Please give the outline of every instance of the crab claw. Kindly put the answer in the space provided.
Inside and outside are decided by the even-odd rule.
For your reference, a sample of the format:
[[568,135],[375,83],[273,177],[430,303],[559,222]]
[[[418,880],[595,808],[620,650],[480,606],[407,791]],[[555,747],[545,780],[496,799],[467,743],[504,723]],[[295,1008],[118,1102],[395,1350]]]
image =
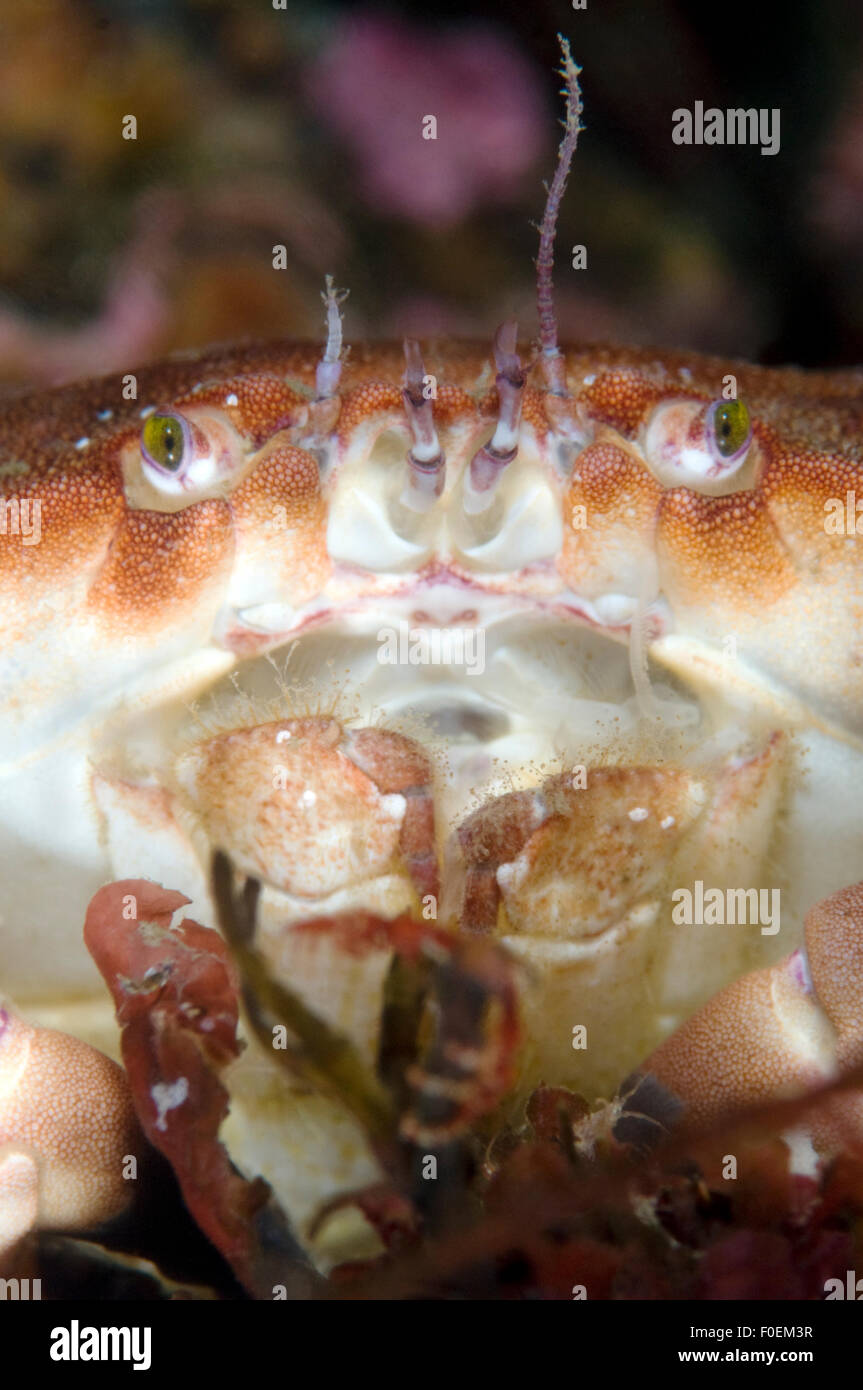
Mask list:
[[[524,1002],[529,1051],[523,1062],[523,1082],[567,1084],[589,1096],[613,1087],[675,1025],[754,963],[751,933],[737,928],[715,930],[708,944],[674,924],[673,887],[691,877],[732,884],[742,872],[754,883],[763,881],[769,834],[785,775],[784,739],[773,735],[761,747],[695,768],[667,761],[653,765],[590,766],[489,799],[461,823],[447,855],[446,894],[458,885],[462,897],[453,912],[465,932],[498,935],[509,951],[530,967]],[[576,1024],[585,1029],[582,1044],[576,1047]]]
[[38,1221],[38,1169],[33,1159],[27,1154],[13,1150],[0,1159],[0,1272],[11,1268],[13,1258],[17,1259],[19,1248]]
[[[863,1056],[863,883],[836,892],[811,910],[806,919],[805,946],[772,967],[747,974],[716,995],[651,1054],[643,1067],[683,1101],[689,1119],[699,1125],[720,1125],[732,1116],[766,1102],[805,1096],[808,1091],[845,1077],[860,1067]],[[863,1143],[863,1088],[828,1096],[803,1126],[818,1151],[833,1152],[850,1143]]]
[[152,874],[166,881],[191,886],[190,900],[207,896],[200,869],[196,875],[193,844],[182,827],[193,823],[196,839],[226,848],[245,872],[260,876],[272,890],[301,904],[298,916],[308,915],[308,904],[368,880],[385,880],[402,893],[437,896],[439,889],[435,851],[432,776],[430,761],[415,742],[393,732],[372,728],[346,728],[329,715],[282,719],[230,730],[195,743],[177,759],[175,770],[181,796],[172,799],[160,790],[98,775],[94,781],[96,796],[106,820],[116,869],[133,874],[143,854]]
[[116,1063],[78,1039],[47,1028],[33,1027],[3,1007],[0,1011],[0,1262],[5,1268],[28,1233],[36,1227],[80,1230],[95,1227],[119,1214],[131,1200],[135,1185],[124,1176],[125,1159],[140,1152],[141,1140],[124,1073]]

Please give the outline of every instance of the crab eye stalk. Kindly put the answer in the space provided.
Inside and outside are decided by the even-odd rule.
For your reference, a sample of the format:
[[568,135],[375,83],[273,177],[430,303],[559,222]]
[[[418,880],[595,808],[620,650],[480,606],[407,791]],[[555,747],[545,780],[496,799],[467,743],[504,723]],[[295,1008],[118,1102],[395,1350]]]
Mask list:
[[141,436],[141,446],[144,457],[150,465],[163,472],[177,474],[190,452],[190,434],[188,425],[180,416],[154,413],[145,422]]
[[724,461],[735,457],[747,448],[751,438],[751,429],[749,413],[744,403],[738,399],[717,401],[713,407],[708,418],[708,439]]

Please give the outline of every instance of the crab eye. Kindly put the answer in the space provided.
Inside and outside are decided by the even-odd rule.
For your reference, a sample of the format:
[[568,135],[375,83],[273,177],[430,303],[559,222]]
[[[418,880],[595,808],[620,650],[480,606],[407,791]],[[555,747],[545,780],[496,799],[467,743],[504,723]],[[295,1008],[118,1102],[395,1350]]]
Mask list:
[[741,471],[747,464],[753,435],[748,410],[741,401],[720,399],[709,404],[691,398],[663,401],[654,408],[640,434],[639,440],[647,466],[660,483],[667,487],[686,486],[714,496],[728,491],[730,485],[740,487]]
[[748,409],[741,400],[719,400],[712,408],[708,422],[708,431],[712,431],[712,444],[724,460],[736,455],[748,444],[751,434],[751,429]]
[[189,451],[190,441],[189,429],[185,420],[178,416],[155,413],[147,418],[142,431],[141,440],[142,451],[147,461],[159,469],[172,473],[177,473]]

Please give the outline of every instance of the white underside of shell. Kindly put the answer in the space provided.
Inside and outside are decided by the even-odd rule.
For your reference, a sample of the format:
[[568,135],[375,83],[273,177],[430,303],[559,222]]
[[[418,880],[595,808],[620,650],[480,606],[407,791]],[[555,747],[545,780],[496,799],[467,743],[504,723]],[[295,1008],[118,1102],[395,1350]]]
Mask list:
[[[414,736],[433,756],[440,851],[467,814],[496,795],[541,784],[543,778],[569,768],[672,761],[695,769],[732,765],[739,752],[760,744],[772,728],[768,710],[749,725],[717,691],[700,701],[667,688],[662,728],[644,723],[634,695],[623,645],[537,612],[504,618],[505,603],[490,600],[481,668],[469,676],[464,666],[380,662],[381,608],[330,630],[314,630],[293,650],[281,676],[267,659],[244,668],[241,699],[230,682],[217,683],[191,715],[183,698],[56,747],[13,779],[15,814],[3,823],[4,862],[18,865],[0,884],[8,952],[4,986],[35,1017],[57,1023],[67,1002],[70,1020],[86,1016],[86,999],[105,997],[77,933],[88,899],[105,879],[146,875],[190,896],[189,915],[213,924],[207,876],[209,844],[178,774],[178,761],[212,728],[250,724],[333,704],[352,728],[372,724]],[[749,827],[740,822],[695,855],[688,878],[741,887],[780,883],[784,914],[778,941],[730,928],[708,941],[702,927],[677,938],[673,964],[660,969],[656,943],[668,929],[668,887],[689,881],[669,862],[664,897],[652,891],[593,936],[572,924],[571,946],[549,920],[520,935],[518,950],[542,970],[550,952],[562,952],[561,1009],[572,1011],[571,999],[600,1001],[607,1024],[630,1013],[625,982],[640,970],[643,990],[653,994],[646,1033],[659,1018],[664,1029],[749,965],[784,954],[798,944],[804,913],[822,896],[863,869],[849,806],[863,811],[859,754],[811,728],[795,738],[782,786],[763,790]],[[262,906],[264,925],[355,907],[391,915],[416,901],[403,872],[395,865],[313,898],[267,887]],[[620,976],[619,1007],[593,974],[595,957],[609,955]],[[644,975],[646,917],[653,923],[652,974]],[[561,1059],[571,1027],[550,1035],[550,1051]],[[503,889],[510,891],[519,872],[517,860],[498,874]],[[45,807],[50,801],[57,818],[46,843]],[[391,799],[395,825],[400,820],[401,798]],[[566,916],[564,884],[555,911]],[[579,1057],[582,1084],[592,1070]]]

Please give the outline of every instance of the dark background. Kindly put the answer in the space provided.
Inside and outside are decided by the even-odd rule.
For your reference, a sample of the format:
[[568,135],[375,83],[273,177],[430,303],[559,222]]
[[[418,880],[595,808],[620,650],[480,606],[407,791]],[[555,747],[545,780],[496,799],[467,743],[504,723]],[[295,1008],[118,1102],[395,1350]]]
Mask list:
[[[683,346],[770,361],[832,366],[863,361],[863,6],[844,0],[698,4],[672,0],[589,0],[583,12],[560,0],[475,0],[473,5],[291,1],[275,11],[270,0],[0,0],[0,382],[51,382],[132,365],[174,349],[252,335],[318,336],[323,322],[319,294],[326,271],[350,288],[345,338],[448,332],[487,336],[504,316],[517,314],[524,340],[537,332],[532,288],[536,230],[560,132],[556,31],[567,33],[583,72],[585,125],[562,215],[557,280],[562,336]],[[671,112],[698,100],[708,105],[781,108],[781,151],[771,158],[750,147],[673,145]],[[568,249],[576,242],[588,246],[588,270],[572,271]],[[438,141],[421,141],[421,116],[438,116]],[[137,115],[138,140],[120,139],[122,116]],[[287,245],[288,270],[272,270],[272,246]]]

